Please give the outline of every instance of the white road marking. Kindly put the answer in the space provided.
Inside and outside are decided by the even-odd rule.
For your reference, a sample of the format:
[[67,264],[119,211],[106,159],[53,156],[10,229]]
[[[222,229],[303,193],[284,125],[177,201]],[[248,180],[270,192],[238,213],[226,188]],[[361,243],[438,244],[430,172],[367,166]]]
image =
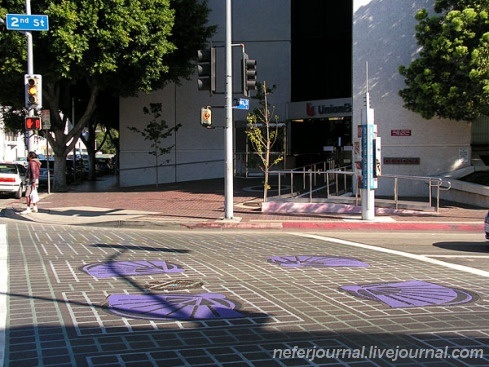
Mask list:
[[449,263],[435,259],[422,255],[413,254],[401,251],[384,248],[351,241],[343,240],[335,238],[316,235],[311,234],[295,233],[291,234],[302,237],[306,237],[350,246],[396,255],[417,260],[436,265],[438,265],[457,270],[485,277],[489,277],[489,272],[483,270],[472,268],[467,266]]

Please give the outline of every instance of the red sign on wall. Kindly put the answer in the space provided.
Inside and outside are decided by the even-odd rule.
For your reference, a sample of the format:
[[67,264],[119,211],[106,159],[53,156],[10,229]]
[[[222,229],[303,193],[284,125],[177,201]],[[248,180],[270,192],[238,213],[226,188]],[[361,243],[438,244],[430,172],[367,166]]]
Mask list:
[[391,130],[391,136],[411,136],[412,130],[408,129],[394,129],[396,130]]
[[407,165],[419,165],[420,163],[420,158],[418,157],[384,157],[383,159],[383,163],[386,164]]

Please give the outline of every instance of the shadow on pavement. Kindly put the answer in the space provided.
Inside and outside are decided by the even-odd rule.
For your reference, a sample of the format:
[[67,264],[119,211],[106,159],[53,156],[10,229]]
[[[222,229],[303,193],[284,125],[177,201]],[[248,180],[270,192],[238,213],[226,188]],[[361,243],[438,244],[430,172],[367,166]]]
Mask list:
[[434,243],[433,246],[449,250],[458,251],[468,252],[489,253],[489,241],[484,242],[442,242]]

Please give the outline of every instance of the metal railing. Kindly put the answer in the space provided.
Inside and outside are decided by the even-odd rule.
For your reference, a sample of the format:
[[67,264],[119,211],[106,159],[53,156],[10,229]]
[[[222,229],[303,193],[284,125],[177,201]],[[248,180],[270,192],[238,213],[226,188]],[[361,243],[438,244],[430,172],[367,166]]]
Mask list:
[[390,175],[386,174],[381,176],[378,178],[386,179],[390,179],[394,180],[393,188],[394,190],[394,198],[395,208],[398,209],[400,200],[399,199],[399,181],[404,180],[410,182],[420,182],[428,187],[428,202],[429,206],[433,206],[433,189],[435,190],[434,197],[436,201],[435,207],[437,212],[439,211],[440,199],[440,191],[445,191],[450,190],[452,184],[448,181],[445,181],[440,178],[432,177],[415,176],[399,175]]
[[[306,198],[310,202],[342,197],[343,196],[354,197],[355,205],[359,205],[360,195],[360,186],[356,185],[357,177],[351,166],[339,167],[335,168],[333,159],[328,161],[322,162],[291,170],[279,170],[269,171],[270,181],[276,182],[278,186],[275,197],[283,199],[302,199]],[[440,191],[450,189],[451,185],[449,181],[445,181],[440,178],[432,177],[397,175],[385,175],[378,176],[378,180],[393,180],[392,186],[393,190],[392,196],[383,197],[388,200],[392,200],[396,209],[399,209],[401,203],[400,186],[405,185],[412,187],[415,185],[422,185],[421,190],[423,192],[426,185],[426,194],[421,195],[423,198],[427,197],[429,206],[435,208],[438,213],[440,202]],[[271,199],[270,192],[265,200]]]
[[[309,196],[310,201],[311,200],[320,196],[324,198],[331,196],[331,186],[334,186],[334,191],[338,196],[342,192],[346,192],[351,185],[351,180],[348,180],[348,176],[354,175],[351,171],[351,166],[340,167],[335,169],[335,161],[333,159],[321,162],[294,169],[286,170],[277,170],[269,171],[270,180],[276,182],[278,187],[277,196],[282,197],[285,195],[288,197],[302,197]],[[283,189],[286,185],[290,188],[283,194]],[[339,175],[343,175],[342,183],[339,182]],[[321,191],[326,187],[326,195]],[[336,184],[331,185],[332,181]]]
[[[234,154],[234,170],[236,176],[244,177],[248,177],[256,175],[263,175],[263,171],[260,167],[262,163],[259,154],[255,152],[238,152]],[[286,158],[283,152],[270,152],[270,160],[273,161],[278,157],[283,156],[284,158],[277,166],[280,170],[280,167],[285,167],[286,163]]]

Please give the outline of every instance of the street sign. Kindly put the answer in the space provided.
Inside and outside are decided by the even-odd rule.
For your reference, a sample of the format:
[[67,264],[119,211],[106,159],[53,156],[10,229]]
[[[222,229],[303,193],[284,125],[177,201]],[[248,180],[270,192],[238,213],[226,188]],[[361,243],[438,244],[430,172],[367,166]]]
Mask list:
[[233,102],[233,108],[236,109],[245,110],[249,110],[249,99],[239,98],[241,99],[235,99]]
[[7,14],[6,16],[7,30],[28,31],[47,31],[49,28],[49,21],[47,15],[38,15],[16,14]]
[[42,129],[45,130],[50,130],[51,128],[50,114],[50,110],[48,109],[45,109],[41,110],[41,115]]

